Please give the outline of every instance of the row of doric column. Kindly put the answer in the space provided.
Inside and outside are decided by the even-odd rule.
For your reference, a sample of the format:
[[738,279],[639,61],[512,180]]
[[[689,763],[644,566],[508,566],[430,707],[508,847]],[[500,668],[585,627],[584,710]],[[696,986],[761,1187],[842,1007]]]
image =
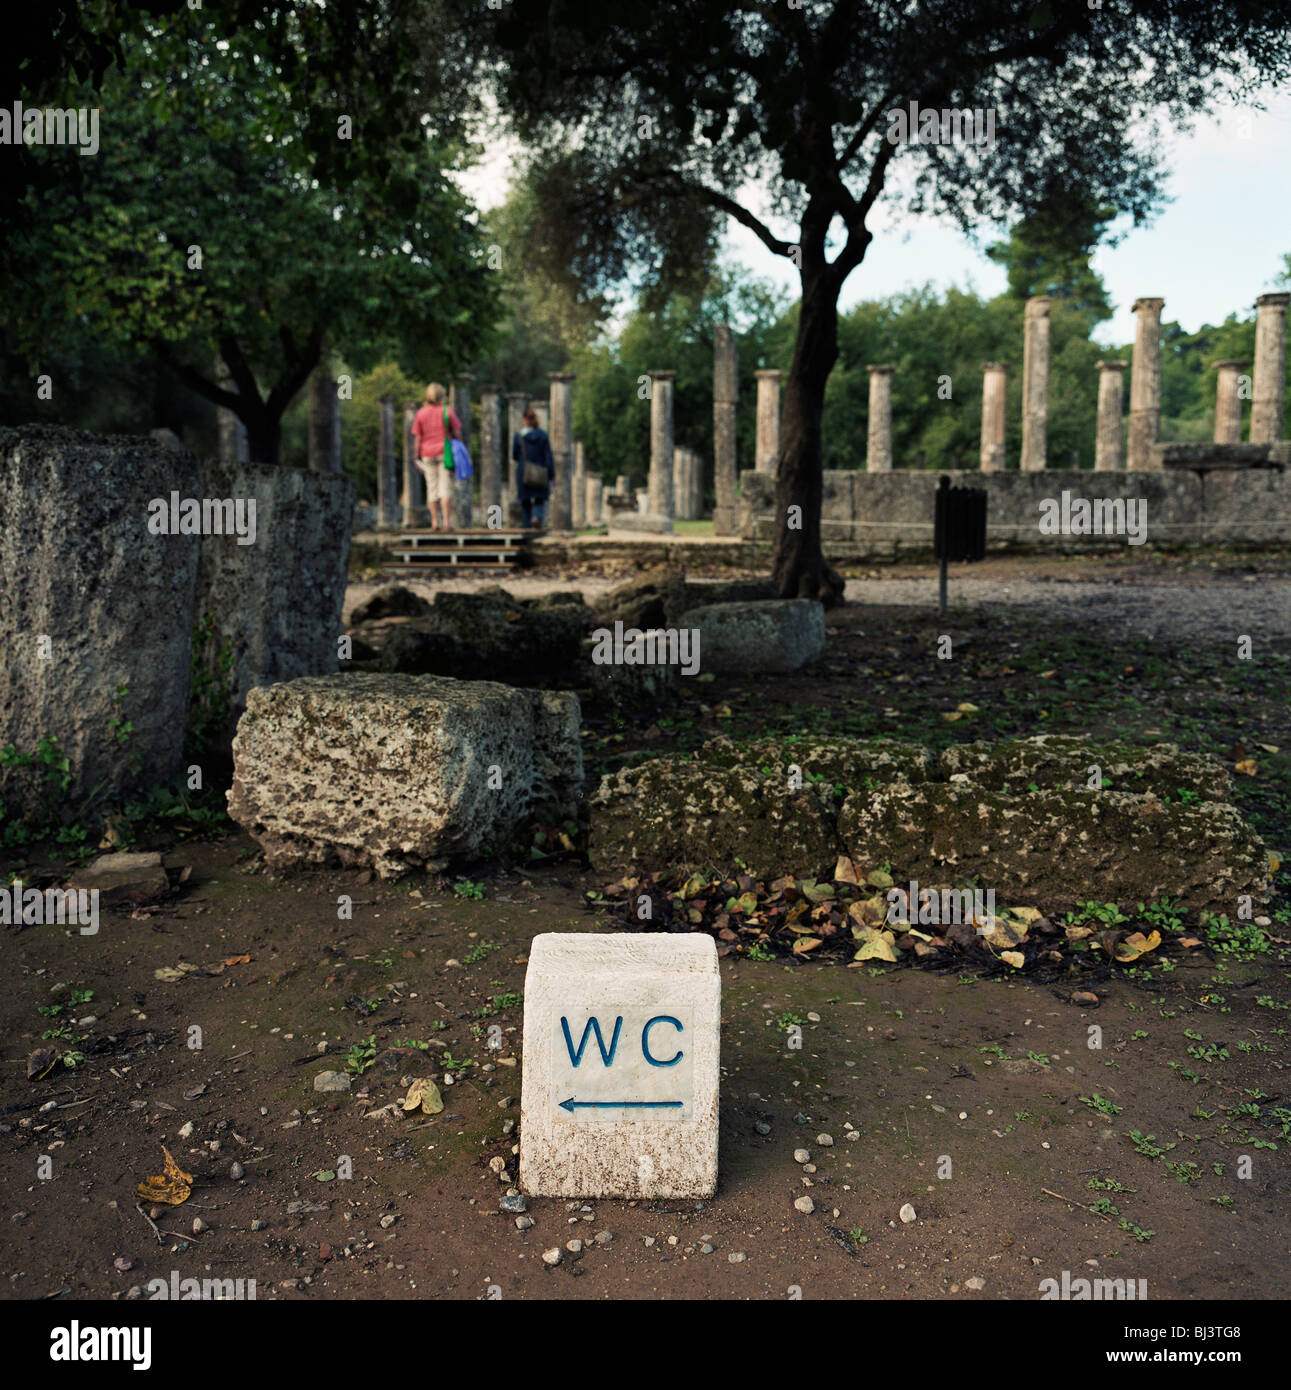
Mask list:
[[[550,373],[549,400],[540,401],[491,383],[480,385],[481,429],[475,455],[480,507],[500,506],[505,519],[510,495],[510,441],[521,428],[524,411],[533,407],[549,434],[556,467],[550,513],[551,529],[566,530],[597,524],[605,517],[605,490],[599,475],[589,476],[583,445],[572,438],[572,373]],[[1133,307],[1137,320],[1132,369],[1124,360],[1099,360],[1095,471],[1151,469],[1161,415],[1161,298],[1140,298]],[[1241,441],[1243,384],[1251,401],[1250,442],[1277,442],[1282,436],[1286,361],[1286,315],[1291,293],[1270,293],[1258,297],[1253,376],[1243,376],[1244,361],[1218,360],[1214,442],[1227,444]],[[650,372],[650,465],[644,510],[660,530],[670,530],[675,519],[698,519],[703,509],[703,460],[695,451],[676,448],[674,433],[675,371]],[[737,345],[729,325],[718,325],[714,338],[714,441],[715,529],[719,535],[733,532],[736,488]],[[1046,466],[1051,301],[1046,295],[1027,300],[1024,323],[1021,470],[1042,471]],[[416,403],[404,405],[402,491],[395,468],[394,398],[381,398],[378,518],[381,525],[395,525],[397,494],[406,527],[419,525],[425,517],[421,475],[414,464],[410,430]],[[983,362],[980,470],[993,473],[1005,469],[1007,362]],[[870,364],[866,470],[888,472],[894,465],[892,438],[893,366]],[[780,370],[757,370],[755,471],[774,475],[780,450]],[[324,410],[322,390],[310,395],[311,455],[339,457],[339,434],[334,409]],[[471,375],[452,377],[451,402],[470,444]],[[458,514],[461,525],[471,525],[472,482],[458,484]],[[1124,373],[1130,369],[1128,444],[1122,452]]]

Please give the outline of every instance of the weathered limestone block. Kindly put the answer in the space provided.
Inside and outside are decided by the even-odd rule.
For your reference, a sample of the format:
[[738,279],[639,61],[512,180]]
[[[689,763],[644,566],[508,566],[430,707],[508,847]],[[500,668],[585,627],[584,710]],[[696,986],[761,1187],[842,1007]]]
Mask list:
[[502,680],[517,684],[536,684],[550,673],[571,669],[578,660],[582,641],[589,621],[589,611],[582,605],[567,604],[539,609],[527,607],[500,591],[492,593],[440,593],[422,626],[430,635],[450,639],[453,648],[437,671],[464,679]]
[[724,766],[665,756],[606,776],[590,800],[589,858],[596,869],[618,875],[634,867],[657,869],[674,865],[706,866],[729,872],[737,870],[772,876],[782,871],[825,872],[833,868],[837,858],[836,805],[832,787],[807,783],[798,791],[750,766]]
[[231,465],[202,460],[202,490],[207,497],[255,500],[256,508],[255,544],[241,546],[233,536],[202,536],[196,596],[196,621],[212,620],[218,649],[203,654],[213,672],[221,652],[231,654],[232,723],[243,707],[250,687],[336,672],[356,485],[348,475],[249,464]]
[[653,567],[602,596],[595,604],[596,623],[612,627],[615,621],[622,621],[626,627],[653,628],[671,625],[687,607],[687,586],[683,570],[673,566]]
[[578,701],[574,695],[521,690],[491,682],[462,682],[440,677],[347,673],[252,689],[233,744],[234,776],[228,799],[230,816],[261,844],[269,867],[335,863],[371,867],[383,878],[416,868],[439,869],[455,856],[477,856],[493,848],[528,811],[549,800],[567,814],[577,799],[582,780]]
[[520,1185],[529,1195],[592,1198],[709,1198],[717,1184],[720,1025],[720,978],[714,942],[705,934],[684,935],[545,933],[532,939],[525,983]]
[[383,586],[355,606],[349,617],[350,626],[355,626],[368,621],[397,616],[424,616],[431,611],[431,603],[405,586],[396,584]]
[[1183,751],[1173,744],[1142,746],[1070,735],[1041,735],[1033,738],[951,745],[940,756],[941,776],[947,780],[962,773],[978,786],[994,790],[1025,791],[1030,783],[1044,789],[1088,790],[1092,766],[1100,769],[1102,790],[1153,794],[1167,801],[1187,800],[1228,801],[1232,783],[1225,768],[1211,756]]
[[746,674],[751,672],[782,673],[795,671],[823,656],[826,636],[823,605],[812,599],[792,599],[706,605],[681,614],[677,625],[701,630],[701,669],[718,673]]
[[889,862],[894,879],[932,882],[973,880],[982,889],[1060,907],[1091,899],[1129,905],[1171,897],[1191,909],[1208,909],[1235,917],[1241,893],[1264,902],[1267,850],[1234,807],[1221,802],[1167,803],[1148,793],[1047,790],[1019,795],[960,782],[891,785],[847,798],[838,823],[845,851],[868,862]]
[[821,784],[822,791],[842,787],[847,792],[866,790],[898,780],[920,782],[936,778],[936,763],[924,745],[888,738],[861,739],[808,735],[790,738],[766,737],[736,744],[723,737],[707,740],[699,751],[700,760],[713,767],[741,766],[748,770],[761,770],[774,784],[787,785],[793,778],[789,769],[798,767],[802,781]]
[[[77,806],[98,786],[109,802],[141,784],[169,780],[181,767],[190,675],[190,647],[198,557],[196,537],[150,532],[149,502],[202,496],[196,456],[146,437],[112,436],[39,425],[0,430],[0,711],[0,746],[13,742],[19,753],[34,753],[41,737],[54,737],[69,760],[72,780],[62,798]],[[32,804],[41,776],[34,770],[0,769],[0,796],[13,807]],[[134,724],[127,750],[114,735],[114,719]]]

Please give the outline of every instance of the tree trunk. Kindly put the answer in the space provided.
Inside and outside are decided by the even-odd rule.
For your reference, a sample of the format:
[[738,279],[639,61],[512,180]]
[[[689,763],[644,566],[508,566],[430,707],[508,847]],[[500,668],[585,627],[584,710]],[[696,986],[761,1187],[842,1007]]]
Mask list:
[[824,269],[803,278],[803,292],[795,349],[784,395],[776,486],[777,531],[772,573],[780,596],[816,598],[830,608],[841,602],[845,582],[825,561],[821,546],[821,510],[823,494],[822,416],[826,383],[838,356],[837,303],[841,282]]
[[246,429],[248,461],[253,464],[274,466],[279,463],[281,435],[281,411],[275,410],[273,402],[266,402],[257,395],[239,393],[236,398],[237,404],[232,408]]

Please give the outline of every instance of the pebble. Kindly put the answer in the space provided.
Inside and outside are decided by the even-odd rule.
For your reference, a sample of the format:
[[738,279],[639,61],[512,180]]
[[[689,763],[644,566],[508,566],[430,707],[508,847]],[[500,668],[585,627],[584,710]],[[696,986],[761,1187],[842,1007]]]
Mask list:
[[710,1243],[706,1242],[700,1246],[700,1253],[705,1255],[714,1253],[715,1247]]
[[966,1280],[965,1285],[969,1290],[980,1291],[985,1287],[985,1278],[975,1276]]
[[743,1263],[747,1258],[745,1252],[734,1252],[728,1255],[728,1261],[731,1263]]
[[497,1175],[504,1173],[506,1168],[506,1160],[499,1156],[490,1159],[488,1166],[491,1172]]
[[606,1229],[596,1233],[593,1239],[596,1244],[603,1246],[607,1245],[613,1241],[613,1234]]
[[534,1219],[526,1215],[516,1216],[515,1223],[516,1229],[522,1231],[532,1228],[535,1224]]
[[380,1225],[383,1229],[387,1229],[395,1223],[398,1218],[396,1214],[387,1214],[380,1217]]
[[258,1218],[251,1221],[251,1231],[262,1231],[267,1229],[268,1222]]
[[208,1229],[207,1223],[200,1217],[195,1217],[192,1223],[192,1231],[195,1235],[200,1234]]
[[846,1141],[857,1141],[860,1137],[860,1132],[855,1130],[850,1130],[845,1136]]
[[817,1165],[810,1163],[803,1164],[803,1171],[808,1174],[817,1172]]
[[230,1166],[229,1176],[231,1180],[238,1181],[244,1178],[245,1172],[244,1166],[240,1162],[236,1161]]
[[767,1135],[771,1133],[771,1125],[764,1121],[757,1121],[754,1127],[756,1132],[760,1135]]
[[351,1077],[348,1073],[332,1070],[316,1073],[313,1083],[313,1089],[317,1092],[348,1092],[351,1087]]
[[814,1212],[815,1208],[814,1202],[810,1196],[803,1196],[796,1199],[793,1204],[796,1210],[804,1214],[810,1214]]
[[572,1254],[580,1254],[583,1249],[583,1241],[580,1239],[572,1239],[566,1243],[565,1249]]
[[804,1148],[795,1149],[793,1157],[796,1163],[803,1164],[808,1163],[811,1157],[810,1151]]
[[903,1223],[908,1224],[915,1222],[917,1218],[917,1214],[914,1208],[910,1203],[906,1203],[901,1208],[899,1212],[899,1218]]
[[541,1258],[544,1263],[549,1266],[557,1266],[563,1261],[563,1253],[559,1247],[552,1247],[542,1253]]
[[127,1272],[133,1268],[133,1260],[126,1257],[117,1257],[114,1261],[114,1269],[120,1272]]
[[178,1137],[187,1139],[192,1135],[194,1126],[191,1121],[186,1123],[177,1131]]
[[505,1212],[522,1213],[527,1210],[527,1199],[521,1194],[505,1195],[499,1201],[500,1209]]
[[806,1116],[800,1112],[794,1116],[794,1123],[802,1125],[807,1124],[808,1120]]
[[817,1135],[817,1143],[822,1147],[828,1147],[833,1146],[834,1142],[832,1136],[827,1133],[822,1133]]
[[513,1134],[516,1128],[516,1121],[513,1119],[508,1119],[503,1122],[502,1130],[504,1137],[508,1137]]

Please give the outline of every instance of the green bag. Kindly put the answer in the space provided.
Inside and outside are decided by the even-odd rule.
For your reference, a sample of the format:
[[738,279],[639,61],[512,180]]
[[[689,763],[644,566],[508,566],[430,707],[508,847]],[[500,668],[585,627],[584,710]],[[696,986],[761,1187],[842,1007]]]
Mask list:
[[443,449],[443,466],[450,470],[454,468],[454,459],[452,449],[452,442],[448,407],[444,406],[443,411],[444,442]]

